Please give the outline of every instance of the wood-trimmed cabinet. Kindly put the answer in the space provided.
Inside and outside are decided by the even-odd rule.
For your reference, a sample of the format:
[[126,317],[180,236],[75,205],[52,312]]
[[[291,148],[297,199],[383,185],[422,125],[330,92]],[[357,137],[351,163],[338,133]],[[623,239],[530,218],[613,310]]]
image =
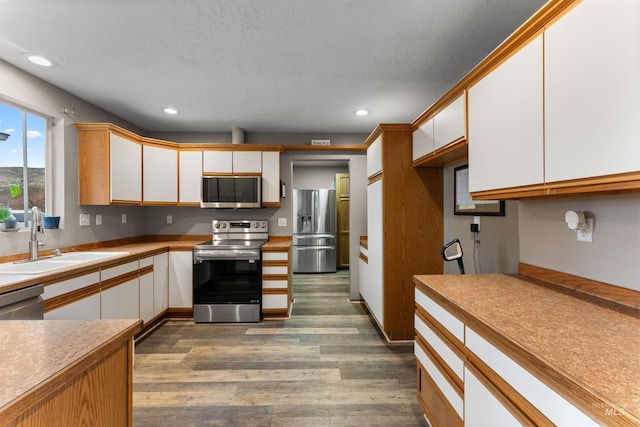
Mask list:
[[291,266],[292,254],[292,246],[288,245],[273,247],[263,247],[262,252],[262,311],[264,319],[275,318],[286,318],[290,316],[293,301],[292,284],[292,270]]
[[414,168],[412,158],[412,126],[408,125],[379,125],[366,141],[369,182],[367,193],[367,223],[368,249],[367,280],[361,283],[360,293],[377,323],[388,340],[414,340],[413,312],[414,308],[413,276],[418,270],[424,274],[441,274],[443,269],[443,262],[439,254],[443,239],[443,219],[442,215],[443,191],[442,168]]
[[266,145],[199,144],[177,143],[146,138],[109,123],[75,123],[78,130],[79,164],[79,200],[81,205],[199,206],[201,198],[202,175],[246,175],[262,177],[262,206],[267,207],[280,207],[280,146]]
[[[637,191],[640,187],[640,125],[638,121],[640,90],[637,77],[640,73],[640,34],[636,20],[640,13],[640,5],[636,2],[621,0],[606,1],[584,0],[579,2],[551,2],[539,13],[543,16],[519,31],[534,33],[529,39],[505,44],[511,53],[499,48],[487,61],[501,61],[469,89],[469,187],[473,197],[479,199],[514,199],[532,197]],[[477,68],[486,70],[489,66],[482,62]]]
[[414,129],[413,134],[413,159],[415,167],[439,167],[467,157],[467,94],[464,90],[446,105],[437,109],[435,113],[432,111],[427,115],[428,119],[422,117],[416,120],[412,125]]
[[416,305],[415,314],[416,336],[414,350],[417,363],[417,378],[416,382],[418,401],[431,424],[441,426],[482,426],[486,425],[523,426],[552,425],[567,426],[597,426],[596,422],[520,364],[501,350],[491,337],[479,333],[469,326],[467,314],[462,310],[452,310],[427,295],[425,285],[416,281],[415,297]]

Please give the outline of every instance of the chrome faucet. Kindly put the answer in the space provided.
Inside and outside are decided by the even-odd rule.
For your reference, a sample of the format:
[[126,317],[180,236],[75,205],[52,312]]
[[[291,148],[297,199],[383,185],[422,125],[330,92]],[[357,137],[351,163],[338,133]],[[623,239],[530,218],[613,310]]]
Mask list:
[[38,207],[32,207],[31,212],[32,212],[31,219],[30,229],[29,252],[29,261],[33,261],[38,259],[39,255],[38,251],[40,244],[37,236],[40,231],[42,227],[41,218],[41,214]]

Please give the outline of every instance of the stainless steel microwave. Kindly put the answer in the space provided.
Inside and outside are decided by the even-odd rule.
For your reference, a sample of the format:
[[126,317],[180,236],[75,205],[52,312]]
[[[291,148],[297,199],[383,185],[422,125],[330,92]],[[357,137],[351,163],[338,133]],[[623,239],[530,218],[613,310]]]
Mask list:
[[201,208],[257,208],[261,207],[261,178],[257,176],[202,176],[202,191]]

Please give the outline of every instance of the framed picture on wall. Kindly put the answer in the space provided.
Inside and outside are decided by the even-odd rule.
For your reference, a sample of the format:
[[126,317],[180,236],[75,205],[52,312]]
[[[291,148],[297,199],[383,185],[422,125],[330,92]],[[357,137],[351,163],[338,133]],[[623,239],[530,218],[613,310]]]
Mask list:
[[454,168],[454,215],[492,216],[505,216],[505,202],[500,200],[473,200],[469,193],[469,171],[468,164]]

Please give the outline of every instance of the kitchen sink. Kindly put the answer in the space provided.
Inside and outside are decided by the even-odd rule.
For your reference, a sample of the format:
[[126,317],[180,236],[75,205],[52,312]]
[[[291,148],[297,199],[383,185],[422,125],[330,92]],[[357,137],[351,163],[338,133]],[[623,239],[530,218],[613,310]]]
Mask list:
[[128,252],[74,252],[70,253],[67,253],[57,257],[50,259],[53,261],[76,261],[87,262],[101,260],[128,254]]
[[34,274],[41,274],[51,272],[60,269],[71,267],[80,264],[76,261],[68,261],[47,259],[37,261],[5,265],[0,267],[0,274],[23,274],[27,275]]
[[63,254],[59,256],[43,258],[35,261],[27,261],[0,265],[0,274],[11,274],[32,275],[48,273],[61,269],[82,265],[82,264],[128,254],[128,252],[78,252],[74,253]]

